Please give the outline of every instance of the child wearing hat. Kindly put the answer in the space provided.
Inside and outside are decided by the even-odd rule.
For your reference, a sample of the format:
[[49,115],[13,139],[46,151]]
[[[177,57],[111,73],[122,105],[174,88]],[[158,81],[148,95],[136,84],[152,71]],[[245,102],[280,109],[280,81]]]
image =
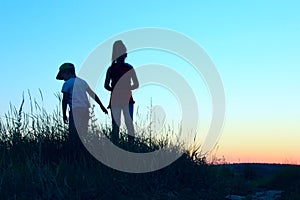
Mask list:
[[99,104],[102,111],[106,114],[108,113],[106,109],[103,105],[99,98],[95,93],[83,79],[77,77],[75,73],[75,66],[71,63],[65,63],[60,66],[59,71],[56,77],[57,80],[63,80],[65,81],[62,87],[61,93],[63,93],[62,106],[63,117],[64,123],[68,123],[67,112],[67,106],[69,106],[69,141],[72,143],[78,141],[78,134],[86,134],[88,129],[89,113],[89,109],[90,105],[87,94],[95,100]]

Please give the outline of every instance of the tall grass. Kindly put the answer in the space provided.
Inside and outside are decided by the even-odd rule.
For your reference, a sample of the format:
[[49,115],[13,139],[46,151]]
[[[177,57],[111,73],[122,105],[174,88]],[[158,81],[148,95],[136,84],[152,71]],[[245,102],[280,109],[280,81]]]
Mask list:
[[[172,180],[178,176],[185,182],[189,182],[184,176],[180,175],[184,170],[172,165],[168,167],[173,170],[168,170],[164,169],[157,172],[142,174],[131,174],[119,172],[107,167],[98,161],[85,150],[82,145],[74,146],[68,142],[68,127],[63,123],[60,106],[61,98],[59,93],[55,94],[58,100],[58,104],[51,114],[43,106],[43,96],[40,90],[40,102],[31,96],[29,90],[26,95],[23,94],[20,105],[17,107],[11,104],[7,113],[0,119],[0,199],[97,199],[124,198],[127,196],[134,196],[142,198],[146,196],[159,196],[163,192],[169,191],[170,187],[179,187],[182,183]],[[145,152],[152,151],[162,148],[180,148],[180,146],[168,141],[168,135],[173,134],[171,130],[167,130],[166,137],[156,138],[149,128],[150,126],[145,121],[135,125],[138,129],[135,144],[135,150],[139,152]],[[93,107],[91,108],[90,118],[91,116],[89,132],[84,140],[88,141],[92,139],[104,137],[109,137],[110,130],[107,125],[97,124],[97,120]],[[126,148],[127,142],[127,136],[124,131],[121,131],[120,147]],[[29,105],[28,111],[24,110],[25,104]],[[188,155],[185,162],[189,162]]]
[[[79,144],[74,145],[68,142],[68,127],[63,123],[60,108],[61,97],[59,93],[55,94],[59,102],[52,112],[48,112],[43,106],[43,96],[40,90],[40,102],[33,98],[28,90],[22,97],[19,107],[10,104],[8,112],[1,117],[0,122],[0,199],[215,199],[223,199],[228,194],[242,193],[246,194],[254,190],[256,186],[275,188],[280,188],[279,182],[284,178],[283,172],[259,185],[256,176],[251,179],[247,179],[246,172],[242,175],[236,173],[228,165],[212,165],[207,163],[206,159],[199,151],[199,146],[197,142],[187,149],[177,140],[169,140],[175,133],[170,127],[163,128],[165,137],[158,137],[152,129],[148,120],[140,120],[136,122],[137,134],[135,152],[148,152],[163,148],[177,149],[184,152],[180,158],[166,168],[153,172],[141,174],[133,174],[117,171],[104,165],[87,152],[83,146]],[[88,133],[84,139],[86,142],[103,137],[109,137],[110,126],[98,123],[93,106],[90,115],[91,119]],[[120,148],[128,148],[125,130],[121,130]],[[286,198],[299,196],[295,186],[291,186],[292,190],[286,193]],[[291,176],[295,174],[299,175],[298,171],[293,172]],[[30,106],[26,112],[25,106]],[[220,161],[215,159],[214,164]]]

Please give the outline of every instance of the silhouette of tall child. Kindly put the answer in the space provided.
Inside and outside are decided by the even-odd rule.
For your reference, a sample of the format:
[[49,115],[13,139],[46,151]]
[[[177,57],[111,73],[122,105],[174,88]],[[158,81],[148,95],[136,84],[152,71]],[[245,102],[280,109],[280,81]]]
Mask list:
[[117,143],[119,140],[119,129],[121,121],[121,112],[123,112],[124,119],[128,134],[128,142],[133,145],[135,132],[134,131],[133,118],[134,102],[132,95],[132,91],[140,86],[134,69],[131,65],[125,62],[127,55],[127,50],[125,46],[121,40],[117,40],[113,45],[112,58],[112,65],[108,68],[104,85],[105,89],[111,92],[110,103],[108,107],[111,109],[112,123],[112,130],[111,137],[113,142]]

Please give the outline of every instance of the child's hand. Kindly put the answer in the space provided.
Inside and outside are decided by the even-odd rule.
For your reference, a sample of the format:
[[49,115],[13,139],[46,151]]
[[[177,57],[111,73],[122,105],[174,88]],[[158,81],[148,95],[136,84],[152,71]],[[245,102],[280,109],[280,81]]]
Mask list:
[[101,106],[102,111],[106,114],[108,114],[108,113],[107,109],[103,106]]
[[68,124],[68,119],[66,115],[64,115],[63,118],[64,123],[67,124]]

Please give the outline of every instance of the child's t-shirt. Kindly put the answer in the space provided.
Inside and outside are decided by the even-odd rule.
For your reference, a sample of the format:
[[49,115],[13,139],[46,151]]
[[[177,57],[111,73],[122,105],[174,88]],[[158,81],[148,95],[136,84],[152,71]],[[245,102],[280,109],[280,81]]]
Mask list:
[[[111,98],[109,107],[110,109],[111,105],[115,106],[122,105],[126,105],[129,103],[135,103],[132,96],[131,85],[132,74],[134,70],[132,66],[130,64],[126,63],[114,63],[108,70],[109,75],[111,79],[111,86],[113,90],[113,98]],[[115,88],[118,82],[120,82],[119,83],[116,89]],[[127,73],[129,73],[125,76],[123,76]],[[121,81],[121,82],[118,81],[122,80]]]
[[71,110],[75,108],[89,108],[90,106],[90,104],[87,95],[87,90],[89,87],[89,85],[83,80],[77,77],[75,78],[71,78],[68,80],[64,82],[61,92],[64,93],[66,93],[68,97],[68,104]]

